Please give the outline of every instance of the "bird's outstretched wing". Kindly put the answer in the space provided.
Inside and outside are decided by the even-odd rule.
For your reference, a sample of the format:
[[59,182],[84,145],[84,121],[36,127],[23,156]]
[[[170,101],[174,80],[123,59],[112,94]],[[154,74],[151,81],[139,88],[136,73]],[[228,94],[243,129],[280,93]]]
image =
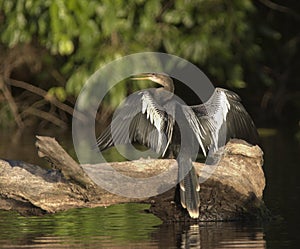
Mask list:
[[201,105],[193,106],[180,105],[179,111],[176,115],[177,119],[176,118],[177,123],[179,114],[185,119],[187,125],[191,130],[194,136],[187,138],[191,141],[190,145],[188,142],[182,149],[186,152],[181,154],[177,159],[179,166],[179,179],[182,179],[180,183],[180,196],[182,206],[186,208],[192,218],[198,218],[200,202],[199,193],[200,187],[198,178],[190,159],[192,155],[191,152],[194,148],[193,143],[196,140],[200,146],[204,155],[206,156],[206,152],[212,148],[211,152],[215,152],[231,138],[240,138],[254,144],[258,142],[258,135],[254,124],[251,118],[242,105],[238,95],[230,91],[220,88],[216,88],[213,94],[207,102]]
[[101,151],[118,144],[127,144],[133,142],[137,142],[151,148],[158,153],[163,155],[171,141],[174,123],[174,116],[170,115],[170,107],[167,113],[165,108],[154,99],[154,91],[157,89],[149,89],[134,93],[128,97],[126,99],[121,106],[115,113],[111,123],[96,141]]
[[213,148],[215,152],[219,147],[224,145],[231,138],[238,138],[243,139],[252,144],[258,144],[258,134],[252,119],[241,103],[240,97],[235,92],[220,88],[216,88],[213,94],[208,101],[203,104],[194,106],[191,107],[198,118],[200,125],[201,134],[203,139],[202,141],[207,149]]

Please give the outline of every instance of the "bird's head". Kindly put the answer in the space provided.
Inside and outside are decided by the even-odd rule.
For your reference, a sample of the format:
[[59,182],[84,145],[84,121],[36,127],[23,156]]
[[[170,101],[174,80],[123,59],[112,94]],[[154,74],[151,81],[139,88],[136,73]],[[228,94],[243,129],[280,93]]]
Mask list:
[[166,90],[173,92],[174,90],[173,80],[170,77],[170,76],[164,73],[141,73],[143,74],[136,75],[131,77],[132,80],[149,80],[163,86]]

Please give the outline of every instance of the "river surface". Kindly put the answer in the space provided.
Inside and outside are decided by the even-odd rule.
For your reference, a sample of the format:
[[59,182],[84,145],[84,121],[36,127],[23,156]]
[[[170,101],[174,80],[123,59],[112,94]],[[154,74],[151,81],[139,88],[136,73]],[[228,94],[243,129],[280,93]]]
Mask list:
[[[264,169],[267,181],[267,186],[264,192],[264,198],[267,206],[273,214],[273,221],[260,223],[226,222],[207,222],[196,225],[187,225],[182,223],[170,224],[162,224],[158,218],[144,211],[149,207],[141,204],[129,204],[117,205],[105,208],[81,209],[75,209],[51,215],[25,217],[10,211],[0,211],[0,248],[265,248],[278,249],[285,248],[292,249],[300,248],[300,217],[299,213],[300,207],[300,154],[299,143],[287,132],[278,132],[262,138],[262,145],[265,155]],[[21,160],[47,167],[47,163],[38,158],[34,144],[35,139],[32,133],[19,135],[14,132],[8,132],[0,131],[0,158]],[[74,155],[72,144],[71,135],[63,133],[43,132],[39,134],[48,135],[52,133],[67,150],[70,154]]]

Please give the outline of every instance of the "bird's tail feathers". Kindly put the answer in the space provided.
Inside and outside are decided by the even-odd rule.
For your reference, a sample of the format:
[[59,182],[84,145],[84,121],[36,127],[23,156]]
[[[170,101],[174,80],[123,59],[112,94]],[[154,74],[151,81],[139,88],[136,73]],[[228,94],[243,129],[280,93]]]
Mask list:
[[[191,218],[198,218],[199,216],[200,198],[199,194],[200,188],[198,177],[195,170],[194,165],[193,167],[192,165],[190,170],[183,179],[180,183],[180,193],[181,205],[185,208],[186,208]],[[183,165],[179,165],[179,169],[186,169],[187,167]]]

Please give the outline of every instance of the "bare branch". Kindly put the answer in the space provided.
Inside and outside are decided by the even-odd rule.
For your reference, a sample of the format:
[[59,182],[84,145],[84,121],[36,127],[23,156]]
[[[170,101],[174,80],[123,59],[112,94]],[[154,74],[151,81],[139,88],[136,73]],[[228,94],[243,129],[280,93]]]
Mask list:
[[19,114],[18,108],[11,93],[7,88],[7,87],[4,83],[4,81],[2,75],[0,75],[0,90],[2,90],[3,94],[9,105],[14,117],[16,123],[20,129],[24,128],[24,124]]
[[79,120],[83,121],[87,118],[82,114],[77,112],[78,113],[74,113],[74,109],[71,107],[59,101],[54,97],[48,94],[47,91],[23,81],[13,79],[9,78],[10,79],[6,79],[6,82],[12,86],[21,88],[31,92],[42,97],[49,102],[65,112],[71,115],[76,115],[76,118],[81,119]]
[[34,115],[50,122],[60,127],[66,129],[68,125],[63,121],[56,117],[52,114],[32,107],[27,107],[29,108],[24,109],[24,111],[20,114],[23,115],[27,113],[33,115]]
[[273,10],[288,14],[289,14],[295,18],[299,20],[300,18],[299,14],[298,14],[289,8],[279,4],[273,2],[269,0],[259,0],[260,2],[269,8]]

